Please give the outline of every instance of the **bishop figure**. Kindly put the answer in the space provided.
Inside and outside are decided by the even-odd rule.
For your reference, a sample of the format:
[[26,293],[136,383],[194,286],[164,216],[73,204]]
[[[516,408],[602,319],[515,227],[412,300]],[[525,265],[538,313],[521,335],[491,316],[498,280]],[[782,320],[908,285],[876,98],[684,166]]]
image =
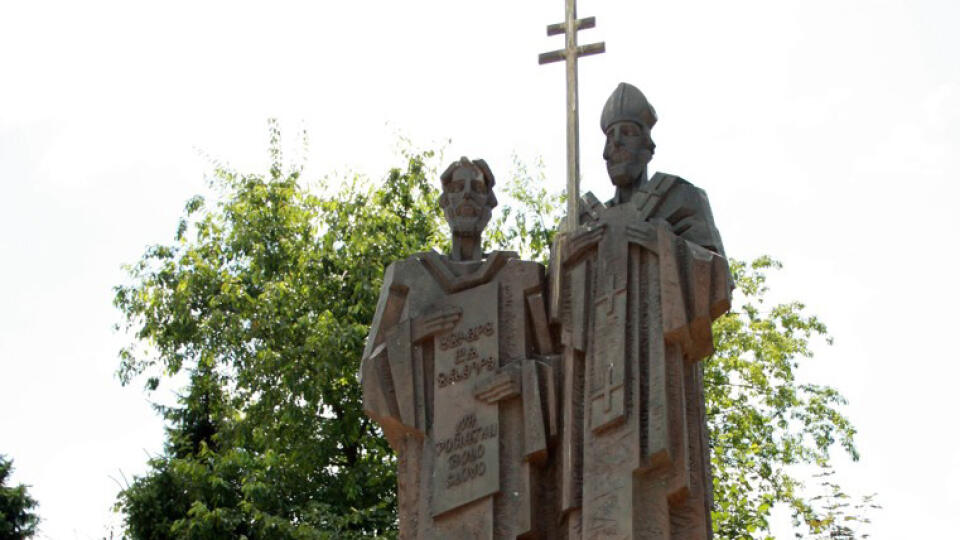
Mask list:
[[588,193],[581,199],[573,232],[559,236],[551,259],[551,289],[559,296],[550,302],[550,318],[561,341],[561,429],[556,453],[558,490],[556,513],[560,524],[559,539],[697,540],[710,538],[711,476],[705,417],[701,360],[712,353],[711,323],[730,306],[731,277],[705,192],[676,175],[647,173],[655,147],[650,133],[658,117],[641,90],[622,82],[607,100],[600,121],[606,140],[603,155],[616,194],[605,205]]

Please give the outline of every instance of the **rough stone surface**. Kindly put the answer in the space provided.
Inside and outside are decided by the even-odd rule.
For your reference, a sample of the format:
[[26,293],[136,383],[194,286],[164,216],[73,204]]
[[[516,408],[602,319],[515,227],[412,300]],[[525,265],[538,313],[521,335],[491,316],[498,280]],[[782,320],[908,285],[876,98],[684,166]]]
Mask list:
[[400,538],[516,538],[694,540],[710,538],[711,485],[700,360],[712,353],[711,322],[729,308],[731,277],[705,193],[680,177],[659,173],[648,179],[647,166],[655,149],[650,133],[657,116],[639,89],[621,83],[603,109],[602,126],[607,137],[603,154],[616,194],[606,205],[588,193],[582,199],[575,233],[559,235],[551,253],[550,271],[511,252],[480,253],[480,236],[494,206],[493,177],[485,163],[462,158],[443,173],[441,203],[453,233],[452,254],[420,253],[388,267],[361,368],[365,411],[380,424],[398,456]]
[[521,260],[513,252],[480,253],[480,234],[496,201],[492,193],[493,177],[485,163],[463,158],[444,172],[441,204],[453,232],[453,253],[449,256],[431,252],[417,254],[388,267],[362,365],[365,411],[381,425],[398,458],[400,537],[405,538],[514,538],[541,535],[552,530],[543,501],[548,498],[546,465],[549,440],[558,430],[556,361],[547,315],[545,267],[537,263]]
[[732,281],[705,193],[680,177],[659,173],[648,179],[647,166],[655,149],[650,133],[657,117],[645,96],[633,86],[623,83],[612,93],[600,120],[607,138],[603,155],[617,194],[605,205],[588,193],[582,199],[576,233],[558,238],[552,254],[550,276],[558,293],[550,304],[550,319],[559,331],[562,362],[561,431],[555,480],[561,485],[555,513],[561,523],[561,538],[625,538],[649,540],[689,540],[710,538],[711,484],[700,360],[712,353],[711,322],[728,309]]

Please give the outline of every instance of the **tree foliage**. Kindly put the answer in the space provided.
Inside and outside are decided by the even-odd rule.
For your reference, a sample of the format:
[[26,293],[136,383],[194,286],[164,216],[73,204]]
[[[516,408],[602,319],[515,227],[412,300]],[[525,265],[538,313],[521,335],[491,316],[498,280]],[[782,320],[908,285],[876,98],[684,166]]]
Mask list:
[[[713,323],[716,351],[704,366],[707,419],[710,435],[715,505],[713,513],[714,528],[720,538],[752,538],[769,530],[771,510],[777,503],[788,506],[798,538],[858,538],[852,527],[869,522],[865,513],[871,505],[871,496],[852,508],[840,486],[827,480],[832,474],[830,451],[837,446],[855,461],[860,457],[854,443],[855,428],[840,410],[847,402],[835,388],[798,381],[796,375],[800,360],[811,358],[810,339],[821,337],[830,342],[825,324],[815,316],[806,314],[804,304],[797,302],[767,305],[767,272],[781,268],[781,264],[769,257],[761,257],[748,264],[732,259],[731,268],[739,295],[739,305]],[[819,468],[813,479],[822,481],[809,491],[797,474],[805,465]]]
[[379,291],[381,276],[386,264],[437,243],[440,217],[424,163],[432,154],[408,155],[404,169],[393,169],[376,189],[355,177],[332,195],[311,194],[301,186],[299,169],[283,173],[278,129],[271,126],[273,163],[268,176],[244,175],[220,166],[213,174],[213,185],[222,192],[213,206],[200,198],[190,199],[173,244],[150,247],[140,261],[129,268],[131,282],[116,288],[115,302],[136,342],[121,352],[120,378],[124,384],[145,373],[148,389],[156,389],[161,378],[187,373],[189,381],[176,407],[158,408],[169,424],[166,451],[150,461],[150,472],[134,481],[119,496],[118,509],[123,512],[128,533],[135,538],[261,538],[366,537],[386,534],[395,529],[393,460],[377,429],[362,413],[357,378],[359,359]]
[[[271,167],[268,175],[248,175],[217,166],[211,184],[220,191],[216,200],[190,199],[173,244],[153,246],[129,270],[130,281],[116,288],[115,304],[124,316],[121,326],[132,335],[131,345],[121,351],[119,375],[124,385],[141,376],[151,392],[165,379],[187,378],[175,407],[157,407],[168,423],[166,448],[118,497],[117,509],[124,514],[126,533],[135,538],[346,538],[396,535],[394,458],[376,427],[363,415],[356,373],[386,265],[413,253],[449,244],[436,201],[434,156],[432,152],[406,153],[403,166],[393,169],[375,186],[355,176],[333,191],[324,183],[312,190],[304,187],[298,168],[284,172],[277,126],[271,123]],[[749,265],[734,263],[734,274],[745,301],[742,308],[716,322],[717,353],[706,365],[707,398],[713,449],[716,509],[713,522],[719,538],[754,538],[767,528],[772,505],[785,502],[794,510],[798,531],[815,534],[854,524],[864,508],[846,506],[839,488],[823,499],[805,493],[791,467],[801,464],[829,465],[829,450],[838,445],[855,458],[854,429],[840,413],[843,397],[829,387],[797,383],[793,374],[799,360],[810,356],[809,339],[826,333],[822,323],[794,302],[763,312],[764,273],[778,265],[765,257]],[[544,189],[542,176],[515,159],[514,174],[499,190],[506,202],[490,226],[489,247],[517,250],[526,258],[545,260],[563,198]]]
[[[825,325],[817,316],[807,314],[801,301],[768,306],[767,273],[781,269],[781,264],[767,255],[748,262],[730,259],[739,305],[713,323],[715,353],[704,362],[705,398],[710,439],[714,492],[713,526],[716,539],[770,539],[770,518],[775,505],[783,505],[790,511],[796,537],[849,540],[868,537],[862,531],[871,510],[877,509],[873,494],[854,500],[832,479],[831,450],[840,449],[855,461],[860,457],[854,442],[855,428],[840,411],[847,401],[832,387],[798,381],[796,374],[800,361],[812,358],[811,341],[818,338],[832,344]],[[524,257],[543,260],[559,220],[563,198],[544,189],[542,172],[536,174],[515,158],[514,174],[506,187],[510,201],[496,222],[500,230],[492,233],[492,241],[520,252]],[[812,484],[803,481],[805,470]]]
[[536,260],[546,264],[557,227],[561,217],[561,209],[566,200],[566,196],[548,191],[543,163],[538,159],[534,165],[533,169],[516,155],[512,157],[512,167],[511,176],[504,186],[497,188],[505,195],[506,203],[501,208],[498,216],[492,220],[484,239],[486,249],[503,249],[515,251],[523,258],[529,260]]
[[22,484],[17,486],[8,485],[13,470],[13,461],[0,454],[0,539],[16,540],[30,537],[36,534],[39,518],[35,511],[37,503],[29,494],[26,486]]

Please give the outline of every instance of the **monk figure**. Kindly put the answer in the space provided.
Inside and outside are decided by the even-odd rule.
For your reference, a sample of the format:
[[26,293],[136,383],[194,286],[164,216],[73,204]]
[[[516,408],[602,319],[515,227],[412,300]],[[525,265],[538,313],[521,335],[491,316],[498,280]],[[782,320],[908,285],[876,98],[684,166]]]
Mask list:
[[545,268],[539,263],[520,260],[515,252],[497,251],[483,255],[481,234],[497,201],[493,191],[494,177],[485,161],[462,158],[443,172],[440,203],[452,233],[452,251],[448,254],[427,251],[393,263],[387,268],[362,362],[361,373],[365,410],[380,426],[397,456],[400,538],[457,539],[527,538],[538,535],[543,523],[556,521],[547,512],[553,491],[546,488],[548,446],[558,430],[554,348],[547,316]]

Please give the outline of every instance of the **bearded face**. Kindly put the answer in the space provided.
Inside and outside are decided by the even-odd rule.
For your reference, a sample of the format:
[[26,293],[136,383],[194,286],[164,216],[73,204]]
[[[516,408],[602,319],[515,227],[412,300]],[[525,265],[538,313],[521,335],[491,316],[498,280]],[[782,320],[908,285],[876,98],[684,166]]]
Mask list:
[[490,195],[490,190],[481,171],[477,167],[465,165],[457,168],[453,171],[449,181],[443,184],[443,193],[441,197],[441,202],[447,222],[454,234],[470,236],[480,236],[491,216]]
[[606,142],[603,154],[611,181],[618,187],[630,186],[642,175],[653,156],[655,145],[652,140],[649,127],[630,121],[620,121],[610,125],[606,132]]

